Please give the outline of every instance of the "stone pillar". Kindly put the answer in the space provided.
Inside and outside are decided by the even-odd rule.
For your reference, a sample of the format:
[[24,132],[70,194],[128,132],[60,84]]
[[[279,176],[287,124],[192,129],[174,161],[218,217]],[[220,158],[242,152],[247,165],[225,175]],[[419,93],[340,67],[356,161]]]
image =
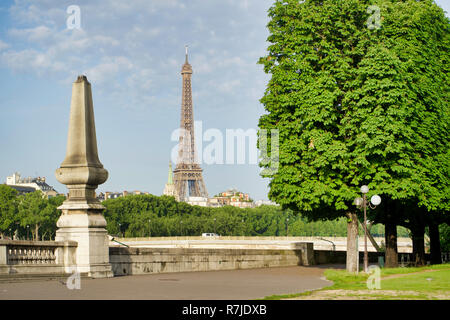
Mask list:
[[66,185],[69,190],[68,198],[58,209],[63,211],[57,223],[56,241],[76,241],[78,245],[76,251],[76,263],[78,272],[85,273],[90,277],[97,278],[114,276],[109,261],[109,242],[106,229],[106,221],[102,213],[105,208],[95,197],[95,191],[99,184],[104,183],[108,177],[108,173],[100,162],[98,156],[91,87],[85,76],[78,76],[77,80],[73,83],[66,158],[56,172],[56,177],[59,182]]

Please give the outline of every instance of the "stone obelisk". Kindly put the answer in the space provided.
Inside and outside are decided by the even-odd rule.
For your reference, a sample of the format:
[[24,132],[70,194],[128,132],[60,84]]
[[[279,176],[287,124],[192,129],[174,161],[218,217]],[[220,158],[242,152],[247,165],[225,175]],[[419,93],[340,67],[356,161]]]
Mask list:
[[69,190],[69,197],[58,209],[62,210],[62,214],[57,222],[56,241],[63,241],[72,240],[78,243],[76,254],[76,264],[77,272],[96,278],[114,276],[109,261],[109,241],[106,229],[106,221],[102,213],[105,208],[96,198],[95,193],[96,188],[107,180],[108,173],[99,160],[97,145],[91,86],[85,76],[78,76],[77,80],[73,83],[68,136],[66,156],[59,169],[56,170],[56,177],[59,182],[66,185]]

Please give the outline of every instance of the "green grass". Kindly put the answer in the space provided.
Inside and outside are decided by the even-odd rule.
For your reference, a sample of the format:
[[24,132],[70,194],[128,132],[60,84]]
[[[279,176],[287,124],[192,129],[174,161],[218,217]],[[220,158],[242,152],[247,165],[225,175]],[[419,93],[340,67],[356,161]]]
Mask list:
[[357,273],[349,273],[345,270],[341,270],[329,269],[330,270],[325,270],[324,274],[328,280],[333,281],[333,285],[327,288],[328,290],[343,289],[352,290],[367,289],[366,282],[368,275],[361,273],[355,274]]
[[436,271],[410,275],[405,277],[381,280],[381,289],[386,290],[409,290],[422,292],[439,291],[450,291],[450,267],[449,269],[441,270]]
[[[381,294],[377,294],[375,289],[371,294],[364,295],[378,299],[396,300],[407,299],[429,299],[428,293],[450,292],[450,264],[445,264],[435,265],[420,267],[406,267],[381,269],[381,278],[388,276],[410,274],[400,277],[381,280],[381,290],[394,290],[399,292],[396,296]],[[327,279],[334,282],[332,286],[325,287],[315,291],[325,290],[367,290],[367,280],[369,275],[362,272],[357,274],[353,273],[349,273],[345,270],[329,269],[323,272]],[[303,293],[280,295],[267,296],[262,300],[276,300],[311,295],[314,291],[308,291]],[[402,293],[402,291],[416,291],[418,295],[413,295],[406,293]],[[358,295],[348,293],[349,297]],[[434,270],[431,272],[423,272],[427,270]]]
[[389,268],[385,268],[381,269],[381,274],[382,276],[394,274],[403,274],[416,272],[420,272],[424,270],[437,270],[446,269],[450,268],[450,263],[445,263],[447,264],[427,265],[429,266],[417,267],[407,267]]
[[[326,288],[332,290],[336,289],[359,290],[367,289],[366,281],[369,275],[362,272],[357,274],[349,273],[345,270],[328,269],[324,273],[327,279],[334,282],[333,286]],[[436,274],[448,285],[444,285],[445,289],[430,289],[433,290],[450,290],[448,283],[450,276],[450,264],[442,264],[440,265],[435,265],[420,267],[407,267],[381,269],[381,277],[392,275],[398,275],[418,272],[422,272],[426,270],[438,270],[431,273],[424,273],[416,276],[422,276],[426,279],[431,277],[431,274]],[[415,279],[414,275],[410,275],[410,276],[393,279],[381,280],[381,288],[389,291],[391,280],[394,287],[396,283],[401,283],[406,288],[417,288],[415,289],[399,289],[401,285],[397,285],[397,288],[391,290],[425,290],[428,288],[432,288],[427,281],[427,283],[414,281],[410,286],[405,286],[405,283],[409,283],[409,279]],[[446,283],[443,279],[447,279]]]

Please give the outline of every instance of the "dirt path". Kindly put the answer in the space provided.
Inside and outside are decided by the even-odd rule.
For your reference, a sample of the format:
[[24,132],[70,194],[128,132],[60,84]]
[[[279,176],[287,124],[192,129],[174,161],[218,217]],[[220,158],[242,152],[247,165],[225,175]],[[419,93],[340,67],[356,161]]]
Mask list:
[[325,290],[315,291],[310,295],[287,299],[285,300],[365,300],[388,299],[402,299],[425,300],[431,299],[448,300],[450,299],[450,295],[449,291],[433,292],[403,291],[395,290],[345,290],[339,289],[337,290]]

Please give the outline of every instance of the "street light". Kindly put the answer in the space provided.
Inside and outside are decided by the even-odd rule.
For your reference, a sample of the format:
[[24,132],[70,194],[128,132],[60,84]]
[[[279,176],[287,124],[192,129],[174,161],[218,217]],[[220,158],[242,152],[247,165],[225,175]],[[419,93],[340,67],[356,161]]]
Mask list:
[[180,221],[181,227],[181,236],[183,236],[183,221],[182,220]]
[[286,218],[286,236],[288,236],[288,224],[289,218]]
[[151,224],[151,219],[148,220],[149,224],[149,237],[151,237],[151,227],[150,222]]
[[[368,271],[368,262],[367,239],[367,223],[366,208],[368,207],[372,209],[373,209],[378,205],[381,203],[381,197],[377,195],[373,195],[371,198],[370,202],[367,201],[366,195],[369,191],[369,190],[368,186],[364,185],[362,186],[361,186],[360,190],[363,195],[363,197],[361,197],[355,198],[354,203],[357,207],[363,208],[364,214],[364,268],[364,272],[367,273]],[[372,207],[370,203],[372,203]]]
[[27,225],[27,240],[29,240],[29,225]]
[[214,233],[216,233],[216,218],[214,218]]

